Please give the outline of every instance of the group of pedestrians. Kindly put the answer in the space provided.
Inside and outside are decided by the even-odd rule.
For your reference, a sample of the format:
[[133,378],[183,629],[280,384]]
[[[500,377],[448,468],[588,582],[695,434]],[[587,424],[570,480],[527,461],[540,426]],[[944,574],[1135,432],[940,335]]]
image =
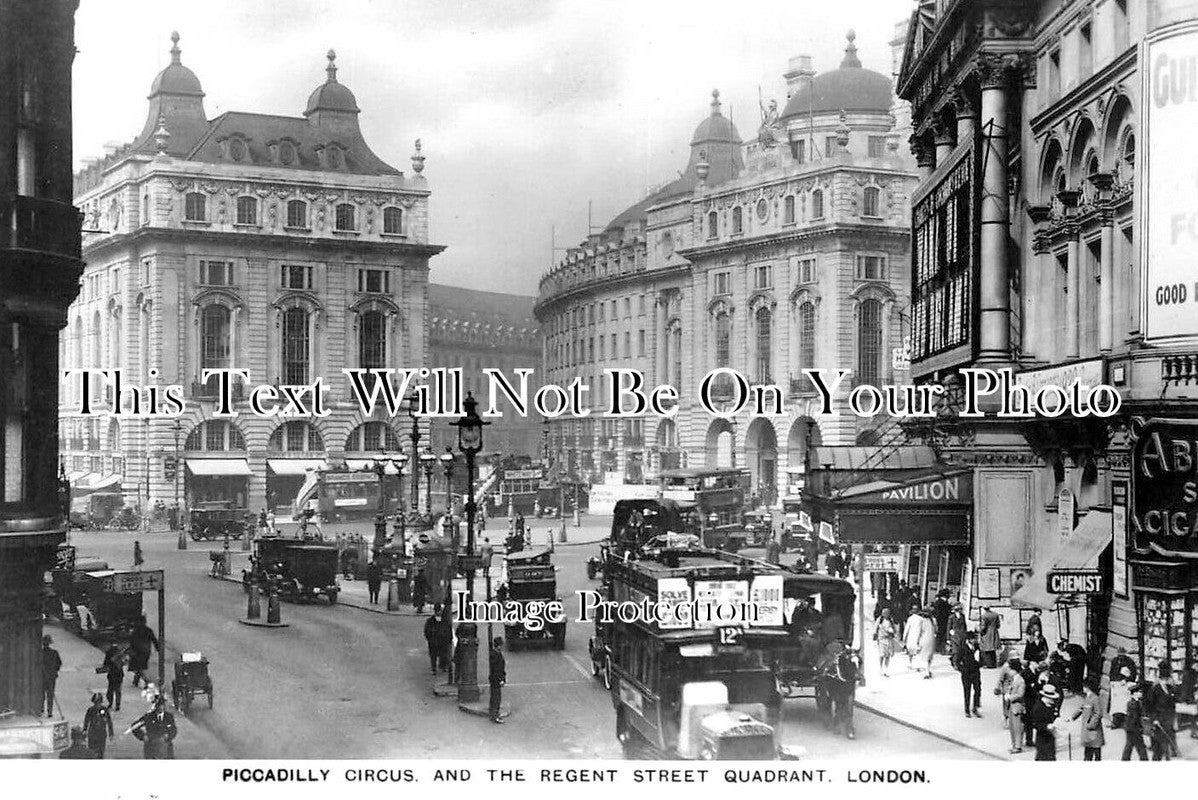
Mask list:
[[[424,632],[432,675],[445,674],[447,683],[455,684],[462,673],[462,658],[464,654],[461,644],[460,625],[456,644],[447,609],[438,604],[425,622]],[[503,686],[506,682],[506,661],[503,651],[503,638],[496,637],[489,642],[489,672],[488,676],[489,698],[489,715],[493,723],[504,723],[501,708]]]

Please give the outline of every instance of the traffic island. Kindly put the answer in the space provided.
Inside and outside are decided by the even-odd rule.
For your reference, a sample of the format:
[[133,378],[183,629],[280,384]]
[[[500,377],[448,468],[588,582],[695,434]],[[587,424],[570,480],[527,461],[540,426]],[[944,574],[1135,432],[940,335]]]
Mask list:
[[[468,714],[489,719],[492,717],[489,702],[489,698],[485,700],[481,698],[478,701],[469,703],[459,702],[459,710]],[[505,720],[511,716],[511,709],[508,705],[501,703],[498,716],[500,720]]]
[[289,627],[289,623],[264,621],[260,619],[239,619],[238,621],[242,624],[249,626],[267,628],[282,628]]
[[456,698],[458,695],[458,688],[456,684],[448,683],[436,683],[433,688],[433,693],[435,697],[452,697]]

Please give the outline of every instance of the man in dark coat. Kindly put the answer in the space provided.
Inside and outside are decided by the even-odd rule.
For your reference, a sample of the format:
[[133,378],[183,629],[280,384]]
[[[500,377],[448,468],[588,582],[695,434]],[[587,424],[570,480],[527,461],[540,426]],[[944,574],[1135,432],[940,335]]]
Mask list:
[[964,645],[967,628],[967,622],[962,604],[958,603],[954,607],[948,619],[948,649],[951,665],[956,669],[956,656]]
[[938,593],[937,598],[933,604],[933,614],[936,630],[936,644],[938,652],[945,652],[947,642],[948,622],[952,611],[952,607],[948,600],[949,594],[948,590],[943,590]]
[[979,621],[979,647],[982,657],[982,666],[988,669],[997,667],[997,652],[1001,645],[1000,630],[1000,616],[989,606],[985,606]]
[[1034,729],[1031,723],[1030,714],[1039,700],[1039,685],[1036,674],[1027,662],[1023,661],[1021,665],[1021,675],[1024,687],[1024,701],[1023,705],[1025,718],[1023,729],[1026,747],[1033,747],[1035,743]]
[[412,595],[412,604],[417,614],[422,614],[425,603],[426,605],[428,594],[428,585],[427,580],[423,572],[418,572],[413,580]]
[[454,659],[453,660],[455,642],[452,624],[450,620],[451,607],[447,606],[443,608],[440,623],[440,637],[441,649],[440,656],[442,669],[448,673],[448,683],[455,683],[457,678]]
[[981,679],[980,672],[981,668],[977,636],[976,632],[969,632],[966,636],[964,645],[957,654],[956,667],[960,673],[963,692],[965,717],[975,716],[981,717],[980,710]]
[[1128,654],[1126,648],[1121,647],[1117,649],[1117,654],[1112,658],[1109,671],[1109,676],[1112,681],[1123,679],[1121,672],[1125,667],[1129,670],[1127,679],[1133,681],[1137,681],[1138,669],[1136,662]]
[[59,759],[95,759],[98,757],[96,753],[87,747],[85,739],[85,731],[81,728],[76,726],[71,728],[70,734],[71,740],[71,745],[59,755]]
[[1161,663],[1158,668],[1157,680],[1147,691],[1144,700],[1144,704],[1151,726],[1150,737],[1153,761],[1170,760],[1177,755],[1175,739],[1176,729],[1176,688],[1173,684],[1171,667],[1166,663]]
[[166,710],[164,697],[160,695],[155,699],[153,709],[135,721],[131,727],[132,734],[143,743],[143,758],[148,759],[174,759],[173,741],[177,734],[177,729],[173,715]]
[[1148,755],[1143,736],[1144,726],[1143,687],[1137,683],[1130,687],[1130,699],[1127,704],[1125,717],[1123,723],[1126,739],[1121,760],[1130,762],[1133,749],[1142,761],[1148,761]]
[[489,664],[489,710],[492,722],[497,723],[504,723],[501,715],[502,687],[506,681],[506,662],[502,650],[503,642],[502,638],[495,638],[490,649]]
[[1060,694],[1054,686],[1047,684],[1041,690],[1039,699],[1033,708],[1031,715],[1030,724],[1035,733],[1036,761],[1056,761],[1056,742],[1055,725],[1059,712]]
[[424,624],[424,632],[430,663],[432,675],[437,675],[440,657],[443,647],[440,636],[442,628],[438,615],[440,610],[438,605]]
[[156,636],[152,630],[147,624],[145,615],[143,614],[133,628],[130,639],[130,670],[133,674],[132,685],[137,687],[140,681],[145,681],[144,673],[147,668],[151,652],[151,648],[158,649],[160,645]]
[[122,696],[122,686],[125,673],[124,667],[126,662],[125,655],[118,645],[114,643],[109,646],[105,653],[104,661],[100,669],[106,674],[107,686],[106,696],[108,707],[120,712]]
[[56,683],[62,664],[61,657],[52,646],[53,641],[50,635],[44,635],[42,641],[43,645],[41,656],[43,696],[47,717],[51,717],[53,713]]
[[373,604],[377,604],[381,587],[382,577],[382,569],[377,559],[371,561],[367,568],[367,582],[368,586],[369,602]]
[[95,752],[97,758],[103,759],[108,738],[114,735],[112,719],[110,711],[104,704],[104,695],[95,692],[92,696],[92,705],[85,714],[83,722],[83,728],[86,734],[88,748]]
[[1031,635],[1024,648],[1023,657],[1024,663],[1038,665],[1043,664],[1047,661],[1049,653],[1048,646],[1041,633],[1038,631]]

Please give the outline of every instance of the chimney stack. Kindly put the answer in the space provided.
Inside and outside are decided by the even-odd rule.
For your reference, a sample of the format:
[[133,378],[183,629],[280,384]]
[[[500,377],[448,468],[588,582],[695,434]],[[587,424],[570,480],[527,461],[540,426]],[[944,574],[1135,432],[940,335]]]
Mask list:
[[808,55],[799,55],[789,59],[788,68],[784,76],[787,86],[787,95],[788,99],[808,80],[816,74],[812,66],[812,57]]

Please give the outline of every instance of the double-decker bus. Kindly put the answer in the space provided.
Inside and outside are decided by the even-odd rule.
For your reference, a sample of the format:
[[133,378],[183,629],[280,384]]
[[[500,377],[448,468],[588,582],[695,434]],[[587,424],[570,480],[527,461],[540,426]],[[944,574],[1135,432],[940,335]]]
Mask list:
[[744,521],[745,504],[748,496],[751,478],[748,470],[731,468],[665,470],[659,473],[658,480],[662,499],[693,505],[697,512],[702,542],[705,547],[736,551],[745,545],[747,537]]
[[[293,515],[297,520],[308,510],[314,511],[317,520],[324,522],[336,522],[371,519],[378,513],[380,485],[379,476],[372,470],[346,470],[310,471],[293,502]],[[399,508],[400,489],[398,475],[387,475],[383,478],[386,489],[386,511],[389,515]]]

